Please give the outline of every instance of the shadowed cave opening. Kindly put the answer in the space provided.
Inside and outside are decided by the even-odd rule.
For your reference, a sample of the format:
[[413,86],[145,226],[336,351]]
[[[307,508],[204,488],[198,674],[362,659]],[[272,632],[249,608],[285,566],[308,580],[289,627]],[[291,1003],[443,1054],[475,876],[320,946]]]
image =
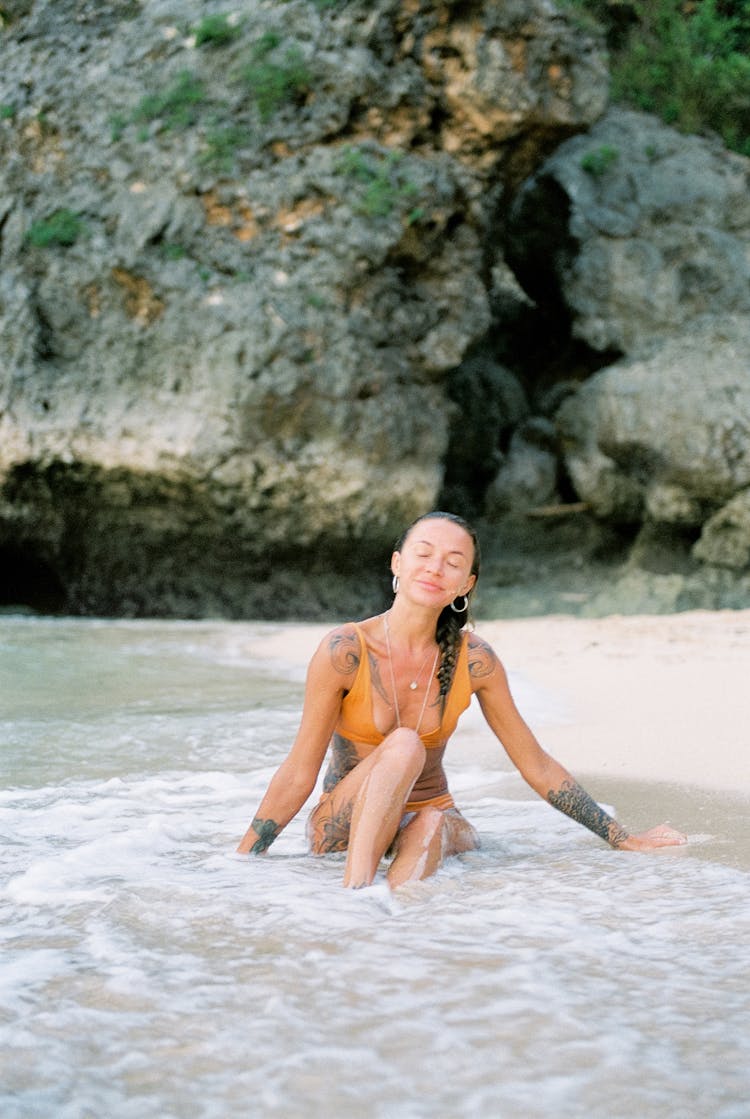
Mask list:
[[56,573],[33,549],[20,546],[0,547],[0,609],[24,608],[47,614],[59,614],[65,612],[67,601],[66,593]]

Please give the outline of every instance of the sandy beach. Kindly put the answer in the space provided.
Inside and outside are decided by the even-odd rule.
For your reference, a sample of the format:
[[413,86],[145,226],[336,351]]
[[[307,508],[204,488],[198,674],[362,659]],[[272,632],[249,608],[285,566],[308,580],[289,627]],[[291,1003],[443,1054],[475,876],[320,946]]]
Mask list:
[[[507,669],[521,710],[525,687],[545,693],[544,716],[528,719],[544,746],[573,772],[632,781],[658,781],[750,796],[748,745],[750,718],[750,610],[743,611],[693,612],[662,616],[617,616],[594,619],[558,616],[516,620],[477,620],[476,632],[490,642]],[[263,654],[304,665],[329,626],[323,625],[282,626],[263,642]],[[470,740],[478,762],[489,761],[497,768],[497,745],[474,709],[464,715],[458,732],[464,745]]]

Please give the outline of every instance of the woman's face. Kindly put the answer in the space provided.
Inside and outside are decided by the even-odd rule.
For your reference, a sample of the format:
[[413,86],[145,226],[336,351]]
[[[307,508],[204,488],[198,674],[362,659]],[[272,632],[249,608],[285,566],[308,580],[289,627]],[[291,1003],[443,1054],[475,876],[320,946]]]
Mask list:
[[474,547],[471,536],[459,525],[445,518],[427,518],[414,525],[403,543],[401,550],[393,553],[391,566],[393,573],[399,576],[399,593],[421,604],[441,608],[465,594],[475,585],[476,577],[471,571],[474,560]]

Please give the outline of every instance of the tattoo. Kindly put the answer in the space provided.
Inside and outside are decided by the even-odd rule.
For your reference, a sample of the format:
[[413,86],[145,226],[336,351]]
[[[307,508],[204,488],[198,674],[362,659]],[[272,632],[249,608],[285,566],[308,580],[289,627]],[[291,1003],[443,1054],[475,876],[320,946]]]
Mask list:
[[251,853],[259,854],[268,849],[282,829],[277,823],[270,819],[264,820],[257,816],[252,822],[252,828],[257,833],[258,838],[251,848]]
[[628,837],[628,833],[618,822],[608,815],[578,783],[571,779],[563,782],[559,789],[548,791],[547,798],[549,803],[562,812],[583,825],[614,847],[619,847]]
[[385,701],[389,707],[393,707],[393,698],[386,690],[382,681],[380,671],[380,664],[376,657],[368,651],[370,666],[371,682],[378,693]]
[[493,650],[484,640],[470,636],[468,645],[469,649],[469,670],[471,677],[480,678],[491,675],[497,662],[497,658]]
[[360,663],[359,648],[359,640],[356,631],[333,634],[329,642],[329,647],[331,662],[336,671],[345,675],[349,675],[357,669]]
[[334,734],[331,743],[331,754],[329,764],[324,777],[323,790],[329,793],[338,783],[344,777],[358,764],[361,759],[353,743],[338,734]]
[[344,851],[348,846],[353,806],[351,800],[335,813],[322,822],[322,827],[324,839],[321,849],[329,853]]

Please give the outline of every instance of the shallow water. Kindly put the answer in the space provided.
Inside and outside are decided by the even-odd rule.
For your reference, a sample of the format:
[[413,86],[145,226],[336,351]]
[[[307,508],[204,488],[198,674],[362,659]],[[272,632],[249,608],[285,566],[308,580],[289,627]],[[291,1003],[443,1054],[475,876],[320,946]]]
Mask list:
[[[750,1115],[749,957],[750,901],[745,802],[695,790],[598,782],[597,790],[623,817],[650,796],[691,832],[690,848],[647,856],[617,854],[529,793],[501,755],[490,773],[472,756],[473,714],[448,755],[453,793],[480,833],[483,849],[453,861],[434,878],[390,895],[381,878],[369,891],[341,890],[342,855],[316,861],[305,854],[303,815],[293,822],[265,858],[240,858],[232,852],[296,727],[303,680],[298,665],[250,656],[251,637],[284,630],[270,625],[82,621],[0,617],[0,1115],[5,1119],[227,1119],[231,1116],[356,1116],[360,1119],[607,1117],[745,1119]],[[525,711],[539,728],[563,700],[511,676]]]

